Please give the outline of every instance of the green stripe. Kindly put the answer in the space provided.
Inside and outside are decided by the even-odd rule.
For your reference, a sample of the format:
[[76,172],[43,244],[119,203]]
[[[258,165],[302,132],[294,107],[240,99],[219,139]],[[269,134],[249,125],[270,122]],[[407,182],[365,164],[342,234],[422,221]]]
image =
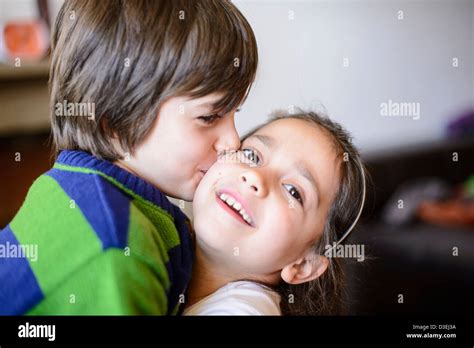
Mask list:
[[161,239],[164,243],[167,251],[174,247],[179,245],[180,243],[179,235],[176,227],[173,221],[168,218],[159,211],[150,206],[145,204],[140,200],[134,200],[133,203],[153,224],[160,233],[157,239]]
[[102,246],[98,237],[78,207],[70,208],[71,199],[54,179],[45,174],[37,179],[30,189],[22,207],[11,223],[10,226],[20,243],[37,245],[38,254],[36,262],[29,260],[30,265],[44,294],[57,287],[59,282],[68,277],[70,272],[75,270],[94,256],[101,252]]
[[57,289],[27,314],[32,315],[68,315],[72,314],[87,315],[101,315],[166,314],[167,308],[167,297],[160,280],[146,264],[132,255],[127,257],[122,249],[110,248],[93,259],[59,285]]
[[[165,265],[169,260],[165,243],[163,242],[162,235],[157,231],[170,231],[170,229],[163,230],[159,227],[154,226],[146,216],[135,206],[131,203],[130,212],[128,238],[129,238],[128,242],[130,254],[138,258],[149,266],[155,272],[161,283],[168,290],[170,286],[170,280]],[[169,221],[169,219],[165,219],[165,221]]]

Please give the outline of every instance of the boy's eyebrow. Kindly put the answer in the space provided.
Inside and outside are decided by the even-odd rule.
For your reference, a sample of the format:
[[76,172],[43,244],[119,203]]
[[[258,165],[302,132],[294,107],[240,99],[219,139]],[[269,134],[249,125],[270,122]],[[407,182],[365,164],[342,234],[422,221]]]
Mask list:
[[213,110],[215,107],[215,103],[213,102],[205,102],[201,104],[196,105],[198,106],[197,107],[205,109],[208,109]]
[[[221,113],[222,112],[223,114],[222,110],[217,110],[216,108],[217,102],[215,101],[207,101],[209,102],[204,102],[201,104],[199,104],[195,107],[202,109],[200,108],[204,109],[209,110],[209,112]],[[240,112],[240,108],[235,110],[237,111],[235,112]]]

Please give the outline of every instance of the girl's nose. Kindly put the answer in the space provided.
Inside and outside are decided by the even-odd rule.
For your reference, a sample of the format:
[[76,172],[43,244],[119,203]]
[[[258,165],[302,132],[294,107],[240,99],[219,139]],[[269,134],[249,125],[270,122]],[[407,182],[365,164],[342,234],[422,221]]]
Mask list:
[[240,174],[240,180],[242,184],[246,190],[250,190],[250,193],[255,195],[260,198],[265,197],[268,193],[267,186],[263,177],[257,170],[250,170]]

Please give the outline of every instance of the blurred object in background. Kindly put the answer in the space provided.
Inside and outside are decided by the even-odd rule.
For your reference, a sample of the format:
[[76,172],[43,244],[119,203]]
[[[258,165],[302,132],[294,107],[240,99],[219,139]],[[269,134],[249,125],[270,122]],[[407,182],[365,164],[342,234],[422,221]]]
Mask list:
[[416,216],[419,206],[426,200],[435,200],[444,198],[448,192],[448,185],[438,178],[418,178],[413,180],[403,183],[394,193],[384,208],[382,220],[388,224],[395,225],[403,225],[412,222]]
[[45,57],[49,48],[50,44],[49,38],[50,34],[50,16],[47,0],[1,0],[0,5],[0,60],[9,64],[14,64],[15,67],[20,67],[22,61],[30,62],[40,60]]
[[474,227],[474,196],[471,191],[474,184],[474,174],[470,178],[463,183],[455,185],[449,185],[444,180],[435,177],[427,178],[418,178],[402,183],[385,205],[382,215],[382,221],[390,225],[398,226],[402,226],[413,222],[417,219],[430,223],[436,224],[447,227],[454,226],[469,226]]
[[474,137],[474,110],[470,110],[457,117],[450,121],[447,127],[447,132],[448,137],[452,138],[461,137],[467,137],[469,136]]
[[8,22],[4,24],[0,24],[1,28],[0,51],[0,59],[5,62],[9,63],[18,59],[29,61],[39,60],[44,58],[49,47],[49,31],[45,23],[40,20],[33,20],[28,22]]
[[436,224],[447,227],[458,226],[465,226],[474,227],[474,175],[472,175],[465,183],[453,188],[449,198],[442,200],[432,200],[428,199],[420,204],[418,210],[418,216],[423,220],[429,223]]
[[365,245],[366,262],[353,264],[347,273],[349,277],[349,297],[351,314],[373,315],[393,315],[470,316],[474,307],[474,277],[474,237],[472,221],[472,207],[474,187],[474,137],[456,137],[414,147],[402,147],[400,150],[365,158],[373,183],[373,191],[369,192],[364,218],[347,243]]

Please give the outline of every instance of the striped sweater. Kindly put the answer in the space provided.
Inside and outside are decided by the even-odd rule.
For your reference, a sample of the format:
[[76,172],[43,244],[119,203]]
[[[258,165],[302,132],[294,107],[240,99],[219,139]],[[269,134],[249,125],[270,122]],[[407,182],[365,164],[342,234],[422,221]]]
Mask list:
[[176,314],[179,310],[179,301],[190,279],[192,260],[191,228],[187,217],[157,189],[142,179],[107,161],[100,160],[87,153],[79,151],[62,151],[53,168],[41,176],[33,183],[23,204],[16,216],[0,233],[0,315],[29,314],[33,315],[92,314]]

